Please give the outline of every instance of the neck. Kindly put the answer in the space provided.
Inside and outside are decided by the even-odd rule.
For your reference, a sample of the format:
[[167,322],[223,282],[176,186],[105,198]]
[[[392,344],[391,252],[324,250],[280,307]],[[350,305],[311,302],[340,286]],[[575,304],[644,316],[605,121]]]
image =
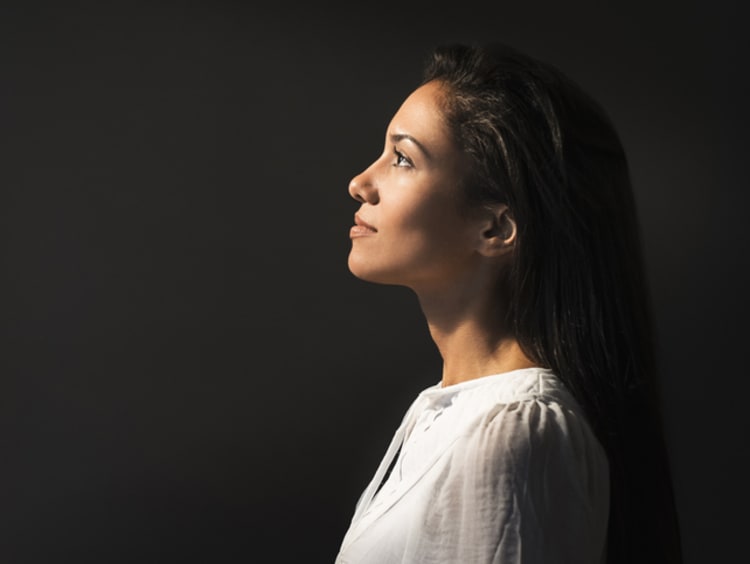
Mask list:
[[418,295],[430,332],[443,360],[442,387],[485,376],[535,366],[534,362],[525,354],[505,323],[505,306],[492,299],[494,292],[459,291],[449,296],[442,292],[438,295]]

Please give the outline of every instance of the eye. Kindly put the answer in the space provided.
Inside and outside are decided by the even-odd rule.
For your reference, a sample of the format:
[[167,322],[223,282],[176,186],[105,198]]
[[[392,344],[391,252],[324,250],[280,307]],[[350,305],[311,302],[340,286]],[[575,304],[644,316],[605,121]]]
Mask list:
[[409,167],[409,168],[413,166],[413,164],[409,158],[395,148],[394,149],[395,161],[393,166],[400,167]]

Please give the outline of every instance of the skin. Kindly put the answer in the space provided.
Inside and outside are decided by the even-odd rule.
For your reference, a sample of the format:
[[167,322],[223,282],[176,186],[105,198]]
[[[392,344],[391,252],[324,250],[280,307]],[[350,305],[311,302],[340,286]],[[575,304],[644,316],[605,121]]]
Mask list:
[[507,304],[498,287],[498,281],[508,267],[516,236],[516,225],[507,207],[501,204],[468,211],[462,200],[461,183],[468,168],[468,161],[453,139],[442,112],[441,101],[447,93],[440,83],[433,81],[418,88],[403,103],[388,125],[383,154],[365,170],[350,181],[349,194],[361,204],[351,231],[352,245],[348,261],[351,272],[362,280],[407,286],[417,294],[432,337],[443,359],[442,385],[446,386],[488,375],[534,366],[503,322]]

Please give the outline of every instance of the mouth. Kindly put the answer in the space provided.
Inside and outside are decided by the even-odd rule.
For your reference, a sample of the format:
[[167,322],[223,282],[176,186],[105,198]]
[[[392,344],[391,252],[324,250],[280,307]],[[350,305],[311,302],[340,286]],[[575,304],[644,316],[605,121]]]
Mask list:
[[355,214],[354,219],[355,225],[351,227],[350,232],[350,238],[358,237],[362,236],[371,235],[377,232],[375,228],[361,219],[358,214]]

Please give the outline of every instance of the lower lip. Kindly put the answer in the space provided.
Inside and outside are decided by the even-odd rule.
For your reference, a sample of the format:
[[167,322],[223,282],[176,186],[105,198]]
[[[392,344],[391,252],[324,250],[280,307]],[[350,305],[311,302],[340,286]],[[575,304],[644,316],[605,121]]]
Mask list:
[[370,228],[364,226],[358,225],[353,225],[350,230],[350,238],[354,238],[373,235],[377,232]]

